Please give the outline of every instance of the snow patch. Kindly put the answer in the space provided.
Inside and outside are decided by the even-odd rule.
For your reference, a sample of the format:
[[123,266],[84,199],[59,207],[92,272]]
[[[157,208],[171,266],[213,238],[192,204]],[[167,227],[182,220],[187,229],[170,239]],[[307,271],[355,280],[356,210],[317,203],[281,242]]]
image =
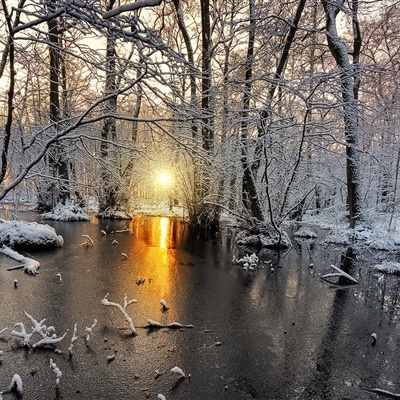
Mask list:
[[317,233],[316,233],[313,231],[311,229],[302,227],[297,232],[296,230],[295,235],[296,237],[311,238],[316,238],[318,237]]
[[388,261],[384,261],[380,264],[378,264],[373,267],[376,270],[383,272],[391,273],[396,274],[400,274],[400,263]]

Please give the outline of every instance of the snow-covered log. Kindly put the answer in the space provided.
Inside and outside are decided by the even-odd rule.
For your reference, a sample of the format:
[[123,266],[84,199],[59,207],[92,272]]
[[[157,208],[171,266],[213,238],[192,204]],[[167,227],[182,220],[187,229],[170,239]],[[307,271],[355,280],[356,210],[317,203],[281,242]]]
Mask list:
[[13,259],[17,261],[23,263],[20,265],[8,268],[8,270],[19,269],[24,269],[24,271],[30,274],[34,275],[39,273],[38,270],[40,267],[40,263],[34,259],[22,256],[22,255],[8,247],[4,245],[1,247],[0,252]]

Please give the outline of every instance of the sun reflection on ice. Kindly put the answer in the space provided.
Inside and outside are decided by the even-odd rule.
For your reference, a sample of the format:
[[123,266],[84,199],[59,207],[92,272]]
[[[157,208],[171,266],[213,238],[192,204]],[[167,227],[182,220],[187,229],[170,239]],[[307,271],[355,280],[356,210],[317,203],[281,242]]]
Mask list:
[[168,238],[169,218],[165,217],[161,217],[159,222],[160,226],[160,248],[164,248],[164,249],[168,248]]

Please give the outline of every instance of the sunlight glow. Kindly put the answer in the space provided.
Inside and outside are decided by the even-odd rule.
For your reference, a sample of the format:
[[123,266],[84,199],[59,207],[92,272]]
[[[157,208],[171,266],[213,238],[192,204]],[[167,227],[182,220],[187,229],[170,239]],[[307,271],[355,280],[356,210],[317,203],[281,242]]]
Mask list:
[[170,185],[172,182],[172,178],[169,172],[165,170],[161,170],[158,175],[158,179],[159,183],[165,186]]

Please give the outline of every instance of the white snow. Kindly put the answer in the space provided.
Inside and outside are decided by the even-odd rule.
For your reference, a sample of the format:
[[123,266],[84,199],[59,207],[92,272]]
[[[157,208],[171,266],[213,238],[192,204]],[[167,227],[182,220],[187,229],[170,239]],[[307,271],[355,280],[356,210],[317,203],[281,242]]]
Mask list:
[[317,238],[319,236],[314,231],[308,228],[303,227],[294,233],[296,237],[313,238]]
[[369,226],[361,227],[354,229],[348,229],[349,224],[344,213],[336,212],[332,210],[316,214],[306,213],[303,217],[302,223],[308,226],[314,226],[328,231],[323,240],[327,243],[346,246],[355,244],[376,250],[391,251],[399,250],[400,244],[400,227],[396,227],[396,224],[389,229],[388,224],[388,215],[371,211],[368,211]]
[[[40,263],[34,259],[22,256],[22,255],[6,246],[2,245],[4,247],[0,248],[0,253],[2,253],[11,258],[17,261],[23,263],[20,265],[15,267],[11,267],[11,269],[22,268],[28,273],[31,274],[38,274],[38,270],[40,266]],[[17,286],[18,281],[14,280],[14,286]]]
[[175,367],[171,369],[171,373],[172,372],[181,376],[182,377],[186,377],[186,375],[182,369],[176,366]]
[[375,269],[382,272],[392,273],[396,274],[400,274],[400,263],[387,261],[384,261],[380,264],[378,264],[373,267]]
[[63,238],[61,236],[57,235],[55,229],[45,224],[40,224],[35,222],[9,221],[0,219],[0,244],[6,245],[12,248],[20,246],[38,247],[46,247],[51,248],[63,246],[64,242]]

